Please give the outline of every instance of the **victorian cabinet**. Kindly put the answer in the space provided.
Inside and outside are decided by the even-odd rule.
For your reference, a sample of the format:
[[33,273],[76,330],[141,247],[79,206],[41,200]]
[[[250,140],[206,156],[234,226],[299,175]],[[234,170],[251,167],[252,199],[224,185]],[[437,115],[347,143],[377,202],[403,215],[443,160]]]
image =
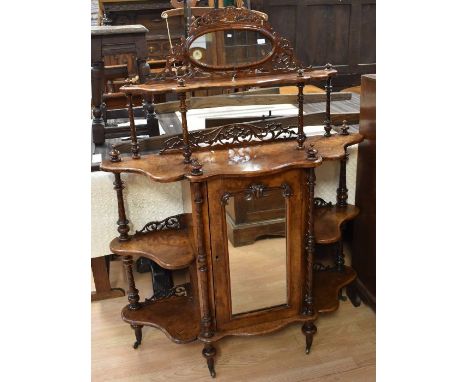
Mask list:
[[[357,208],[347,204],[346,174],[346,148],[361,141],[362,135],[349,133],[345,124],[338,133],[332,133],[330,114],[331,79],[337,72],[328,63],[324,69],[314,70],[303,66],[297,61],[287,40],[276,34],[264,18],[252,11],[229,7],[210,11],[190,24],[188,39],[174,48],[162,73],[141,85],[128,85],[121,88],[128,98],[131,142],[130,155],[122,155],[115,145],[109,159],[102,162],[100,169],[114,173],[118,212],[118,236],[110,244],[111,252],[122,256],[128,280],[128,305],[122,309],[122,318],[134,329],[136,337],[135,349],[141,344],[143,325],[159,328],[175,343],[185,343],[197,340],[203,343],[203,351],[211,376],[215,376],[214,363],[217,343],[226,336],[247,336],[268,334],[294,323],[301,323],[308,354],[317,329],[314,323],[320,314],[338,309],[340,291],[354,280],[356,275],[352,268],[344,265],[342,247],[333,260],[334,266],[317,267],[314,261],[316,244],[341,242],[341,224],[357,215]],[[288,127],[277,123],[258,126],[247,123],[231,124],[205,130],[188,131],[186,93],[202,89],[226,89],[249,86],[262,87],[295,84],[298,90],[298,107],[297,124]],[[185,213],[149,223],[131,235],[124,202],[122,174],[127,172],[141,174],[156,182],[182,182],[187,206]],[[176,93],[179,99],[183,133],[166,139],[162,148],[152,150],[151,137],[144,141],[137,141],[133,114],[132,97]],[[252,211],[263,204],[274,205],[279,223],[276,231],[266,231],[247,243],[235,243],[228,230],[236,200],[252,206]],[[133,277],[133,256],[143,256],[170,270],[185,269],[189,282],[172,288],[165,293],[142,300]],[[306,84],[324,82],[327,90],[327,108],[323,135],[306,136],[303,122],[303,89]],[[342,162],[335,206],[315,198],[315,168],[327,160],[337,160]],[[227,40],[233,38],[243,42],[250,54],[236,57],[235,64],[230,64],[229,53],[224,56],[222,65],[216,65],[205,55],[190,55],[192,46],[205,47],[209,42],[229,47]]]

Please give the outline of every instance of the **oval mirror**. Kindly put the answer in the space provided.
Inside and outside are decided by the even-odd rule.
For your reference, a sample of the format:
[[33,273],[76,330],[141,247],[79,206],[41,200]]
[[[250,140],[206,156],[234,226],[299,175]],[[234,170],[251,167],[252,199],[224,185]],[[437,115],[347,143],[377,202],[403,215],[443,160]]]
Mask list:
[[196,38],[190,45],[189,50],[189,55],[191,60],[200,65],[212,68],[237,68],[241,67],[252,66],[270,56],[273,50],[273,44],[269,37],[258,31],[243,29],[229,29],[217,31],[209,32]]

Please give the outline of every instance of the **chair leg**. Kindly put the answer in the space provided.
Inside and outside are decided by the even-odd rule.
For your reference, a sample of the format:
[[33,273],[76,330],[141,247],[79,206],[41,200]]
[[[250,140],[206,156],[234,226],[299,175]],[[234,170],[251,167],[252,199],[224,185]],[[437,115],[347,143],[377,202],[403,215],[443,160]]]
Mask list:
[[203,357],[206,359],[208,368],[210,373],[211,377],[214,378],[216,377],[216,373],[214,367],[214,358],[216,354],[216,350],[214,346],[210,343],[209,344],[205,344],[203,349],[202,352]]

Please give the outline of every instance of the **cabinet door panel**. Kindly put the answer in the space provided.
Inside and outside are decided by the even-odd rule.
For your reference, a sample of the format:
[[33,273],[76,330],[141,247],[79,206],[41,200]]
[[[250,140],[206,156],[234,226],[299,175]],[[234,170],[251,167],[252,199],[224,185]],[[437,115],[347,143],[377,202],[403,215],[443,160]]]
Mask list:
[[[208,182],[208,191],[210,223],[212,228],[211,237],[211,248],[217,328],[219,330],[230,330],[270,320],[280,319],[298,314],[301,305],[303,278],[301,263],[303,259],[303,224],[304,218],[302,205],[303,201],[302,193],[305,189],[305,179],[303,170],[292,170],[273,176],[257,178],[231,179],[219,179]],[[234,197],[244,196],[247,201],[271,197],[273,201],[283,205],[286,213],[285,227],[286,237],[265,235],[253,244],[234,248],[227,235],[226,217],[227,205],[234,201]],[[278,199],[278,193],[284,197]]]

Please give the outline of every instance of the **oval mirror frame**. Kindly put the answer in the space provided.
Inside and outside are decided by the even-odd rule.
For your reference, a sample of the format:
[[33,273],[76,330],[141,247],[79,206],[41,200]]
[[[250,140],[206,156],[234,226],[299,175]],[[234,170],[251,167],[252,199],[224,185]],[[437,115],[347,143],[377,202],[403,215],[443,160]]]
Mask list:
[[[276,50],[276,44],[274,35],[267,30],[259,27],[239,25],[226,25],[219,28],[207,28],[193,35],[188,38],[185,45],[186,49],[186,54],[190,63],[196,66],[213,71],[225,71],[250,68],[254,68],[261,65],[271,59]],[[235,66],[231,65],[216,66],[207,64],[193,59],[190,53],[192,44],[200,37],[210,33],[226,31],[229,30],[236,30],[251,31],[259,33],[269,40],[271,47],[271,51],[264,57],[257,61]]]

